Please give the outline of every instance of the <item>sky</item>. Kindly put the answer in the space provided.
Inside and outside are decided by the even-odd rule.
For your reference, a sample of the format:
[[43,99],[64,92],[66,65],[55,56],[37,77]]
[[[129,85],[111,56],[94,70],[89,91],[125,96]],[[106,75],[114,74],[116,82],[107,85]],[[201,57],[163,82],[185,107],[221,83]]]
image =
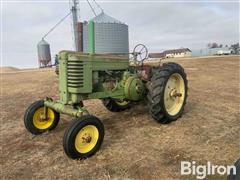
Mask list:
[[[119,1],[101,1],[97,1],[104,10],[105,13],[125,23],[129,26],[129,42],[131,51],[136,44],[141,43],[145,44],[148,48],[150,52],[160,52],[164,50],[184,47],[192,49],[198,49],[205,48],[209,42],[215,42],[225,45],[230,45],[239,41],[239,1],[224,0],[212,1],[205,1],[201,0],[191,1],[136,1],[133,0],[129,1],[125,0]],[[62,18],[70,11],[69,4],[69,0],[54,0],[50,1],[46,0],[27,0],[23,1],[9,0],[1,0],[1,58],[1,66],[12,66],[20,68],[30,68],[38,66],[37,55],[37,44],[46,33]],[[69,17],[51,33],[46,37],[46,41],[50,44],[52,57],[61,50],[74,50],[73,42],[71,21],[71,17]],[[80,1],[80,19],[84,21],[88,20],[94,17],[94,16],[86,1]],[[100,10],[95,6],[96,13],[100,13]]]

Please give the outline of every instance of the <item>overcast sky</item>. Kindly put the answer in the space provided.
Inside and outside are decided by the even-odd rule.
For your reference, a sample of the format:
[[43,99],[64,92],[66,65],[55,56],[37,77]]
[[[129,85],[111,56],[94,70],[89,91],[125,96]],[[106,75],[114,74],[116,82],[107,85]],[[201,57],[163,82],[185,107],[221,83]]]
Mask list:
[[[125,23],[129,26],[129,32],[130,50],[132,50],[133,46],[138,43],[146,44],[150,52],[160,52],[167,49],[186,47],[193,49],[197,49],[204,48],[208,42],[215,42],[228,45],[239,42],[239,1],[228,1],[192,1],[188,2],[168,1],[133,1],[129,2],[123,1],[98,1],[107,14]],[[69,12],[69,5],[68,0],[64,1],[38,1],[34,0],[25,2],[23,1],[3,0],[2,7],[2,40],[3,59],[2,66],[13,66],[22,68],[37,67],[37,51],[36,46],[44,34],[63,17]],[[69,17],[54,31],[45,39],[51,44],[52,56],[63,49],[73,49],[71,18]],[[86,1],[80,1],[80,14],[81,20],[88,20],[94,16]]]

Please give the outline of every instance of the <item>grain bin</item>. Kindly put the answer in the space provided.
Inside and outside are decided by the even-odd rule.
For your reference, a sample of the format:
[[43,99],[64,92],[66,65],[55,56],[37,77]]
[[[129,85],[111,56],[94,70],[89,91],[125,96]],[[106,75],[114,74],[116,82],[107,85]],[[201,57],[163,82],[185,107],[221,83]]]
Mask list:
[[103,12],[97,16],[89,21],[88,22],[84,22],[83,27],[83,52],[94,53],[105,53],[124,54],[128,54],[129,52],[129,46],[128,27],[127,25],[109,16]]
[[49,65],[51,65],[51,58],[50,45],[43,39],[38,43],[37,47],[38,51],[38,57],[39,65],[40,69],[41,67],[45,67]]

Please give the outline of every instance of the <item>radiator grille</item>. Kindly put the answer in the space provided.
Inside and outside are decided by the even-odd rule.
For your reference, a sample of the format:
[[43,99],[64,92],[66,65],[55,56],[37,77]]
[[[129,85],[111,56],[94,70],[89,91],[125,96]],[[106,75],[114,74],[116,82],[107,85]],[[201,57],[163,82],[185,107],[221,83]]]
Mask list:
[[82,88],[84,85],[84,69],[83,62],[81,61],[75,61],[69,60],[67,63],[67,79],[68,87],[75,88]]

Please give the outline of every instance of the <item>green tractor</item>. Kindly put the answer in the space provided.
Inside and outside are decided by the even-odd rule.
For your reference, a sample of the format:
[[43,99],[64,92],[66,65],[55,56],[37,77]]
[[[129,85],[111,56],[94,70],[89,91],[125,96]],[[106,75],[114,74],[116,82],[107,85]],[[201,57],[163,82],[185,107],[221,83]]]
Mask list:
[[108,110],[114,112],[120,112],[129,108],[136,102],[142,101],[147,103],[151,115],[153,119],[160,123],[169,123],[176,120],[183,114],[184,106],[186,104],[187,92],[187,79],[183,68],[178,64],[171,62],[156,66],[146,65],[143,61],[148,57],[147,49],[144,45],[140,44],[134,48],[132,61],[126,56],[99,54],[89,54],[70,51],[61,51],[59,54],[59,87],[60,99],[55,101],[48,97],[43,100],[34,102],[26,111],[24,118],[24,124],[28,131],[36,135],[52,130],[57,126],[60,117],[60,113],[69,115],[75,118],[65,133],[63,139],[63,144],[64,150],[68,157],[75,159],[80,159],[89,157],[98,151],[103,141],[104,135],[104,124],[96,117],[89,114],[83,103],[84,100],[95,99],[100,99]]

